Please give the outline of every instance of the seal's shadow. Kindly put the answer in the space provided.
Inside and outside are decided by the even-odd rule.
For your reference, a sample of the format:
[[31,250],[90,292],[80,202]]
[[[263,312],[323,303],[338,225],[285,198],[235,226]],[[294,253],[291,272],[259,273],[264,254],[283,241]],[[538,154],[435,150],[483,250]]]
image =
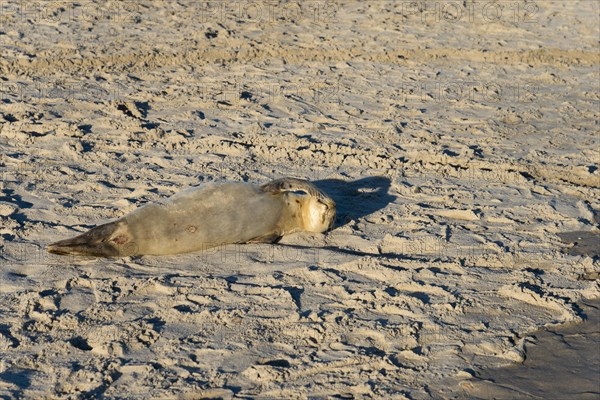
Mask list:
[[368,177],[350,182],[338,179],[329,179],[314,181],[312,183],[332,198],[336,202],[337,210],[337,215],[335,227],[339,227],[344,225],[353,220],[359,219],[384,208],[395,200],[396,196],[390,195],[388,192],[391,185],[391,180],[386,177],[377,176],[375,177]]

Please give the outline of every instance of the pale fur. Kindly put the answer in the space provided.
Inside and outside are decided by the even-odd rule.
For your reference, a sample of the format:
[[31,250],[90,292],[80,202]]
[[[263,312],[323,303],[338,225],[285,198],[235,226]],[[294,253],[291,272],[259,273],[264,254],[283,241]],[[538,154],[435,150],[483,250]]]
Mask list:
[[331,228],[335,217],[335,202],[308,182],[291,178],[284,178],[262,186],[240,183],[209,184],[187,190],[161,202],[144,206],[116,221],[99,226],[79,236],[51,244],[47,247],[51,253],[98,256],[161,255],[193,252],[228,243],[275,242],[284,235],[297,231],[323,232]]

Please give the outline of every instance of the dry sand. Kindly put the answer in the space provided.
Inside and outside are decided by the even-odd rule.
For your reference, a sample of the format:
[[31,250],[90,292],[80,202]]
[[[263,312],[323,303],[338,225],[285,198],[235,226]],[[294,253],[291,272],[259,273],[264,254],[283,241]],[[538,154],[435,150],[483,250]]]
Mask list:
[[[406,2],[402,1],[264,2],[143,1],[139,2],[31,2],[0,1],[0,172],[2,176],[0,203],[0,396],[7,398],[317,398],[431,399],[476,397],[478,370],[521,364],[532,332],[582,320],[578,301],[600,298],[598,257],[587,251],[573,252],[568,232],[597,232],[600,206],[599,161],[599,4],[593,1]],[[84,259],[48,255],[44,246],[201,182],[228,180],[262,183],[283,176],[311,179],[339,203],[339,226],[327,235],[299,234],[285,238],[281,245],[228,246],[207,252],[168,257]]]

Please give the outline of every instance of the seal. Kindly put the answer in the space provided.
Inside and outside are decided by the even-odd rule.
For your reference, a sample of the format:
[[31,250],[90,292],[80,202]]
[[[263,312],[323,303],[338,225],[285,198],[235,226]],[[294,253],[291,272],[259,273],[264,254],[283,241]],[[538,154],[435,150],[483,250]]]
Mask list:
[[276,243],[285,235],[299,231],[321,233],[333,228],[336,212],[336,206],[334,201],[308,181],[292,178],[282,178],[260,186],[246,183],[235,183],[207,184],[181,192],[161,202],[145,205],[115,221],[100,225],[78,236],[48,245],[47,250],[52,254],[106,257],[117,257],[139,255],[172,255],[202,250],[221,245],[239,243]]

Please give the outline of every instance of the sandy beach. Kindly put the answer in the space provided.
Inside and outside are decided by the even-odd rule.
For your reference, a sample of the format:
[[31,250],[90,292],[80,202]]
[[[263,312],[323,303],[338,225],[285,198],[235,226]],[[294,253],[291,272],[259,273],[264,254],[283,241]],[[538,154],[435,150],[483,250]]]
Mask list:
[[[595,1],[229,1],[13,1],[0,1],[0,398],[7,399],[440,399],[507,398],[551,398],[560,370],[524,392],[516,367],[531,368],[529,350],[551,345],[537,333],[581,326],[600,299],[600,176],[599,165],[600,5]],[[336,228],[325,234],[296,233],[275,244],[229,245],[197,253],[105,259],[47,254],[46,245],[82,232],[188,188],[210,182],[239,181],[261,184],[287,175],[312,181],[338,203]],[[600,349],[577,375],[588,383],[597,375]],[[600,387],[571,395],[599,396]],[[586,327],[577,337],[597,339]]]

